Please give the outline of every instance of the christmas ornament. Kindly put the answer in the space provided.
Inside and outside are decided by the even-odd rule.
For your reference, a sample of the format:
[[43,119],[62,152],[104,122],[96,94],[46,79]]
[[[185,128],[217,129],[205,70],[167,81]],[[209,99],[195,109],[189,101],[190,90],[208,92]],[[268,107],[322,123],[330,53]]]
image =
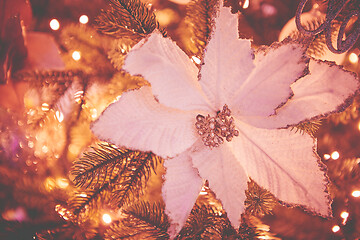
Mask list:
[[185,53],[168,38],[164,38],[156,29],[151,35],[134,46],[126,58],[123,68],[133,75],[141,75],[150,82],[151,87],[146,86],[123,94],[119,101],[109,106],[92,126],[92,130],[99,138],[127,148],[153,152],[165,159],[166,174],[162,191],[167,213],[171,219],[172,225],[169,230],[171,237],[176,236],[184,224],[203,185],[203,179],[209,180],[210,187],[221,201],[233,226],[239,227],[241,214],[244,210],[245,191],[249,177],[283,201],[290,204],[301,205],[324,216],[330,216],[329,201],[326,191],[326,176],[321,170],[320,158],[315,154],[316,142],[311,136],[293,131],[287,128],[308,120],[313,120],[342,108],[348,104],[359,85],[355,75],[334,64],[320,61],[310,60],[305,56],[306,48],[301,44],[288,40],[252,51],[250,40],[238,39],[237,16],[231,14],[229,8],[220,7],[215,20],[213,33],[205,50],[203,64],[200,71]]
[[[304,34],[310,35],[314,35],[318,34],[323,31],[325,31],[326,39],[326,43],[330,51],[337,53],[343,53],[349,50],[353,46],[360,35],[360,11],[354,10],[349,13],[341,24],[336,43],[337,43],[334,48],[332,41],[332,37],[331,24],[337,16],[342,10],[349,1],[347,0],[342,0],[337,2],[334,0],[329,0],[326,15],[325,21],[317,28],[313,30],[307,30],[302,26],[301,21],[301,14],[308,0],[301,0],[297,9],[296,14],[296,25],[300,32]],[[356,22],[352,32],[343,40],[347,26],[350,21],[354,16],[358,16]]]
[[[342,64],[346,56],[346,53],[338,54],[333,52],[329,50],[325,43],[325,37],[324,35],[322,39],[321,37],[322,42],[317,41],[313,43],[319,48],[313,51],[308,51],[308,53],[312,57],[322,60],[333,61],[340,65]],[[319,7],[314,6],[309,12],[301,13],[301,20],[303,26],[312,26],[316,27],[317,23],[325,21],[326,15],[319,10]],[[290,36],[299,35],[299,31],[298,31],[296,26],[295,17],[287,22],[282,29],[279,35],[279,42]],[[332,40],[336,41],[336,37],[333,33]],[[315,48],[313,45],[309,47]]]

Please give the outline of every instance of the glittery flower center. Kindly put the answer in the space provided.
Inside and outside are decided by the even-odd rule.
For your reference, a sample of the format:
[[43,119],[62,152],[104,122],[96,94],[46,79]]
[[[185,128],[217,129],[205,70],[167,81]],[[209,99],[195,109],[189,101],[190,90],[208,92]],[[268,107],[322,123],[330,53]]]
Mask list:
[[218,111],[215,117],[199,115],[197,115],[195,124],[198,134],[201,136],[205,146],[213,147],[217,147],[224,142],[224,137],[229,143],[233,137],[239,135],[239,131],[235,129],[234,120],[231,116],[231,112],[227,105],[224,105],[222,111]]

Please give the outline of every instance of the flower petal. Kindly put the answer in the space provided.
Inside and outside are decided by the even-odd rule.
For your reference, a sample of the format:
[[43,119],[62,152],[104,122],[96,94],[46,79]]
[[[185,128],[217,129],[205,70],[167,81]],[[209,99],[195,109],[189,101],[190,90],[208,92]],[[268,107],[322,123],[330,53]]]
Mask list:
[[290,85],[298,79],[304,76],[307,72],[308,59],[305,54],[306,49],[301,45],[287,40],[280,43],[274,44],[264,50],[259,50],[255,55],[255,63],[256,67],[248,78],[237,91],[233,99],[229,101],[228,105],[233,112],[235,116],[269,116],[275,113],[275,109],[284,104],[292,95]]
[[130,52],[126,58],[123,68],[133,75],[142,75],[145,79],[151,83],[154,96],[158,99],[160,103],[170,107],[186,110],[204,110],[209,111],[210,109],[205,96],[201,89],[197,79],[198,70],[185,53],[172,41],[168,38],[163,38],[160,32],[155,31],[147,38],[137,44]]
[[166,169],[165,180],[162,189],[163,198],[165,203],[165,208],[166,214],[171,218],[171,226],[168,232],[169,232],[171,238],[175,237],[178,234],[185,223],[194,205],[203,185],[203,181],[198,174],[197,170],[192,166],[191,159],[187,151],[174,158],[165,160],[164,165]]
[[241,39],[238,38],[238,32],[237,23],[238,19],[236,14],[231,14],[230,8],[220,7],[220,14],[216,21],[215,28],[205,52],[204,60],[204,64],[201,69],[200,73],[201,77],[200,83],[204,91],[210,100],[215,109],[218,110],[232,98],[235,92],[247,78],[253,69],[254,67],[253,59],[254,57],[250,42],[249,40]]
[[208,180],[210,188],[214,191],[217,197],[222,203],[233,226],[238,228],[240,224],[240,217],[244,210],[245,191],[247,188],[247,183],[248,179],[244,170],[234,155],[233,150],[230,144],[226,143],[218,147],[211,149],[208,147],[203,147],[199,150],[192,153],[191,155],[194,166],[198,169],[201,177]]
[[91,128],[95,135],[101,139],[115,144],[119,146],[124,146],[128,148],[144,151],[151,151],[162,157],[172,157],[182,152],[188,148],[196,141],[197,137],[194,125],[196,113],[189,111],[183,111],[170,108],[162,105],[157,102],[152,95],[150,87],[142,87],[141,89],[124,93],[121,97],[119,101],[109,106]]
[[253,179],[261,186],[267,189],[281,200],[294,204],[301,204],[327,217],[330,211],[328,197],[326,193],[326,179],[325,174],[320,168],[320,159],[314,151],[316,147],[316,141],[306,134],[296,133],[287,129],[259,129],[236,120],[236,125],[240,133],[239,136],[233,139],[234,145],[234,153],[241,162],[249,176]]
[[296,124],[302,121],[311,119],[319,116],[320,115],[326,115],[332,112],[342,110],[350,104],[353,96],[359,88],[359,81],[354,73],[343,70],[342,67],[338,66],[333,63],[311,60],[309,66],[310,74],[299,80],[291,86],[294,93],[294,97],[285,104],[285,105],[278,109],[276,115],[266,118],[249,118],[244,120],[256,126],[270,128],[274,128],[285,127]]

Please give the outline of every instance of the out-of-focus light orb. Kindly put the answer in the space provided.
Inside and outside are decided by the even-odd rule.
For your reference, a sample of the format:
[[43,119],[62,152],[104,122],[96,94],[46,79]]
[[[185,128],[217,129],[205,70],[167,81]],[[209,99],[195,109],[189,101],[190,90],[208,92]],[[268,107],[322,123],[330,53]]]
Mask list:
[[112,219],[110,215],[106,213],[107,214],[103,214],[102,219],[106,224],[110,224],[112,221]]
[[358,55],[355,53],[351,53],[349,56],[349,61],[354,64],[358,63],[359,59]]
[[337,225],[335,225],[332,227],[332,231],[335,233],[339,231],[340,229],[341,228]]
[[59,30],[60,26],[60,24],[58,20],[56,19],[52,19],[49,24],[51,29],[55,31],[58,30]]
[[331,158],[334,160],[335,160],[339,159],[340,155],[337,151],[335,151],[331,154]]
[[355,197],[360,197],[360,190],[356,190],[352,192],[352,196]]
[[249,3],[250,1],[249,0],[245,0],[245,1],[242,7],[243,9],[247,9],[249,7]]
[[324,154],[324,159],[327,160],[331,158],[332,157],[328,154]]
[[89,19],[87,15],[81,15],[79,18],[79,22],[83,24],[87,24],[89,21]]
[[65,188],[69,186],[69,183],[67,179],[63,178],[58,178],[56,181],[57,185],[61,188]]
[[341,212],[340,216],[345,219],[349,217],[349,213],[345,211],[344,211],[342,212]]
[[81,59],[81,55],[80,51],[75,51],[72,53],[72,57],[75,61],[79,61]]

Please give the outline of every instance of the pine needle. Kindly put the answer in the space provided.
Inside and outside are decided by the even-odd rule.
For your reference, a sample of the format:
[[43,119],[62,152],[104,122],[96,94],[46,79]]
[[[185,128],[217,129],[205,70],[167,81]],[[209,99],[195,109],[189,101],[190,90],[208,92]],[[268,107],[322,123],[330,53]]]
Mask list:
[[105,34],[118,38],[128,37],[136,42],[145,36],[150,33],[155,29],[159,29],[165,37],[167,32],[163,29],[160,29],[158,21],[157,21],[154,13],[149,10],[145,4],[137,0],[110,0],[111,4],[109,10],[103,10],[96,20],[96,23],[98,30]]
[[167,231],[170,225],[167,215],[164,212],[164,206],[159,204],[151,204],[147,202],[141,202],[131,206],[124,210],[124,217],[119,223],[113,224],[110,228],[105,234],[108,238],[107,239],[149,239],[170,239]]
[[295,126],[291,128],[291,130],[296,129],[295,132],[301,131],[299,132],[303,133],[306,133],[312,136],[314,136],[314,135],[320,127],[321,123],[321,120],[316,120],[312,121],[304,122],[298,124]]
[[188,4],[186,21],[189,26],[191,30],[191,34],[192,34],[191,38],[193,45],[190,49],[190,54],[195,55],[197,58],[202,59],[204,50],[209,40],[212,31],[214,18],[216,11],[218,1],[214,0],[193,0]]
[[245,204],[246,210],[246,212],[255,216],[262,216],[271,213],[271,212],[275,206],[276,206],[277,202],[274,196],[267,190],[262,188],[253,181],[251,180],[248,184],[248,188],[245,192],[246,196]]
[[196,204],[192,210],[188,219],[184,226],[180,232],[176,239],[180,240],[181,239],[223,239],[223,237],[231,235],[236,232],[232,228],[230,223],[226,216],[222,212],[218,212],[211,207],[211,205],[200,205]]
[[127,159],[128,160],[122,172],[119,180],[114,188],[112,197],[112,201],[117,207],[121,207],[125,204],[129,203],[130,200],[138,198],[142,192],[145,187],[151,173],[155,171],[157,164],[161,162],[161,159],[150,152],[145,152],[133,151],[132,156]]
[[83,157],[75,161],[71,171],[71,174],[75,176],[73,181],[76,187],[85,187],[83,188],[94,187],[92,188],[100,187],[113,178],[117,175],[121,175],[124,171],[126,167],[127,159],[131,157],[134,152],[126,149],[117,148],[113,145],[109,144],[99,144],[99,148],[93,148],[92,147],[93,151],[85,153]]

